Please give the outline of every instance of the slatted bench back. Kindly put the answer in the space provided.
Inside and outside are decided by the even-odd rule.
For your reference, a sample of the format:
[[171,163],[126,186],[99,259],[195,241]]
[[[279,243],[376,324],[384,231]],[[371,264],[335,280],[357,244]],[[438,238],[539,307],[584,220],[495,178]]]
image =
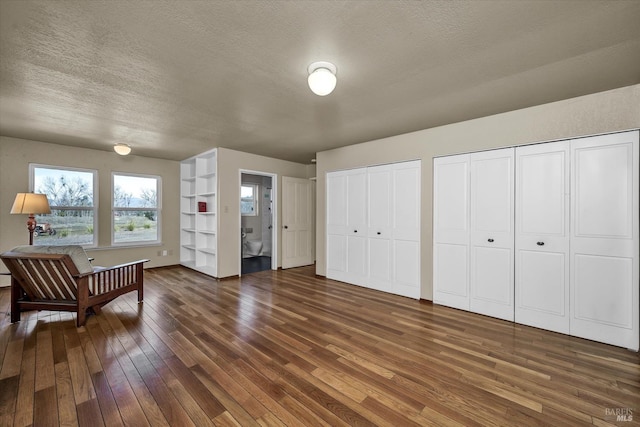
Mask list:
[[80,274],[69,254],[29,254],[13,252],[7,252],[2,255],[2,259],[11,273],[31,300],[76,300],[77,290],[76,276]]

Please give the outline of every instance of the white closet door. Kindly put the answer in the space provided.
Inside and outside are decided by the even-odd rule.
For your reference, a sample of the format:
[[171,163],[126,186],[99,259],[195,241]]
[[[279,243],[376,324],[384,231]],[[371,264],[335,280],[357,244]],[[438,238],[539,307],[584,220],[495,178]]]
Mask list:
[[420,215],[421,195],[420,191],[421,171],[421,161],[412,161],[395,164],[393,171],[393,186],[392,190],[393,196],[392,208],[393,228],[393,287],[390,292],[412,298],[419,299],[421,295],[420,282]]
[[515,322],[563,333],[569,333],[569,154],[567,142],[556,142],[516,148],[516,215],[515,262]]
[[347,227],[347,174],[343,171],[327,173],[326,177],[327,211],[326,216],[327,220],[326,261],[326,272],[327,278],[343,281],[347,280],[347,237],[346,233]]
[[366,285],[368,273],[367,250],[367,204],[366,200],[367,184],[367,175],[366,168],[327,173],[327,277],[333,279],[360,285]]
[[392,249],[392,214],[393,192],[392,183],[393,165],[381,165],[367,168],[368,182],[368,192],[367,196],[368,204],[368,242],[369,270],[368,285],[372,288],[389,292],[392,287],[393,264]]
[[433,299],[435,303],[465,310],[469,310],[469,172],[469,154],[434,158],[434,258]]
[[639,325],[638,222],[639,211],[638,206],[638,131],[580,139],[571,141],[572,175],[571,276],[571,316],[570,327],[572,335],[638,350],[639,344]]
[[362,168],[347,171],[347,226],[346,230],[347,242],[347,250],[346,265],[347,277],[345,281],[349,283],[366,286],[368,282],[367,237],[367,172],[366,168]]
[[514,148],[475,153],[470,156],[470,266],[470,311],[507,320],[514,321],[514,269],[513,265],[514,253],[514,190],[513,186],[514,176]]

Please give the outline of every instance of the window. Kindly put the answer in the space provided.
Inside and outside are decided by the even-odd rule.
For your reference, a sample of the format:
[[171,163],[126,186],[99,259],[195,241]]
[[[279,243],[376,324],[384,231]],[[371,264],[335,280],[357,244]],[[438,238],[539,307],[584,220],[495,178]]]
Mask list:
[[46,194],[51,210],[51,215],[36,215],[37,226],[34,236],[34,245],[63,245],[74,244],[86,246],[96,246],[96,231],[97,171],[93,170],[80,169],[30,164],[30,176],[31,190],[36,193]]
[[113,244],[126,244],[157,243],[160,239],[160,177],[117,173],[112,173],[112,186],[113,190],[112,199],[112,238]]
[[242,184],[241,187],[241,216],[258,216],[257,202],[256,197],[258,190],[258,186],[255,184]]

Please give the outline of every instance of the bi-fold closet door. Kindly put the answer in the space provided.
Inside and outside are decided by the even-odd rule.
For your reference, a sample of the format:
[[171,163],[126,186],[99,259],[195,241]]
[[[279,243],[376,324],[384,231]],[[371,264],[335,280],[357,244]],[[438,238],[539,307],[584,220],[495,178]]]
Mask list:
[[637,351],[640,346],[640,288],[639,190],[639,131],[628,132],[580,139],[571,141],[570,287],[570,334],[577,336],[624,347]]
[[569,320],[569,267],[570,255],[569,251],[570,197],[570,141],[518,147],[516,151],[516,232],[515,248],[516,254],[515,273],[515,322],[567,334],[570,333]]
[[327,277],[353,284],[413,298],[420,298],[420,161],[412,161],[327,173]]
[[[640,341],[639,151],[639,131],[613,134],[519,147],[514,150],[515,168],[512,174],[515,225],[513,262],[511,266],[494,251],[494,259],[489,259],[489,238],[497,242],[497,224],[508,224],[499,214],[507,212],[504,192],[510,185],[497,179],[505,168],[487,163],[494,155],[500,158],[502,150],[434,158],[434,302],[554,331],[638,350]],[[504,288],[499,285],[509,269],[515,272],[510,284],[515,296],[509,317],[509,308],[501,312],[477,308],[488,299],[498,308]],[[496,207],[493,218],[489,216],[492,205]],[[482,285],[485,279],[496,286]]]
[[366,254],[367,238],[367,206],[366,202],[367,176],[366,168],[328,173],[326,181],[327,189],[327,277],[349,283],[366,281],[368,273],[368,266]]
[[637,350],[639,346],[639,328],[640,314],[638,236],[639,209],[638,205],[639,177],[638,131],[634,131],[517,148],[516,203],[516,295],[515,318],[516,322]]
[[434,302],[507,320],[513,320],[514,314],[513,262],[514,258],[514,195],[513,186],[514,150],[511,148],[484,152],[444,157],[434,159]]

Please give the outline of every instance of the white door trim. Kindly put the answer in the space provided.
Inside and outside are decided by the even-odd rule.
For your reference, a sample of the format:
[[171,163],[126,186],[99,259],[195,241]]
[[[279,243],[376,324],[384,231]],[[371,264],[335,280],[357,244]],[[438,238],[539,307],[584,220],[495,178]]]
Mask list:
[[[269,177],[272,179],[272,220],[273,222],[271,231],[272,237],[272,245],[271,270],[277,270],[278,266],[278,258],[279,234],[274,231],[278,229],[278,189],[278,175],[273,173],[246,169],[239,169],[237,189],[238,189],[238,204],[240,204],[240,189],[242,185],[242,174],[248,174]],[[240,277],[242,274],[242,247],[240,246],[240,252],[237,254],[238,258],[238,273]],[[241,236],[242,216],[239,208],[238,211],[238,228],[236,236]]]

